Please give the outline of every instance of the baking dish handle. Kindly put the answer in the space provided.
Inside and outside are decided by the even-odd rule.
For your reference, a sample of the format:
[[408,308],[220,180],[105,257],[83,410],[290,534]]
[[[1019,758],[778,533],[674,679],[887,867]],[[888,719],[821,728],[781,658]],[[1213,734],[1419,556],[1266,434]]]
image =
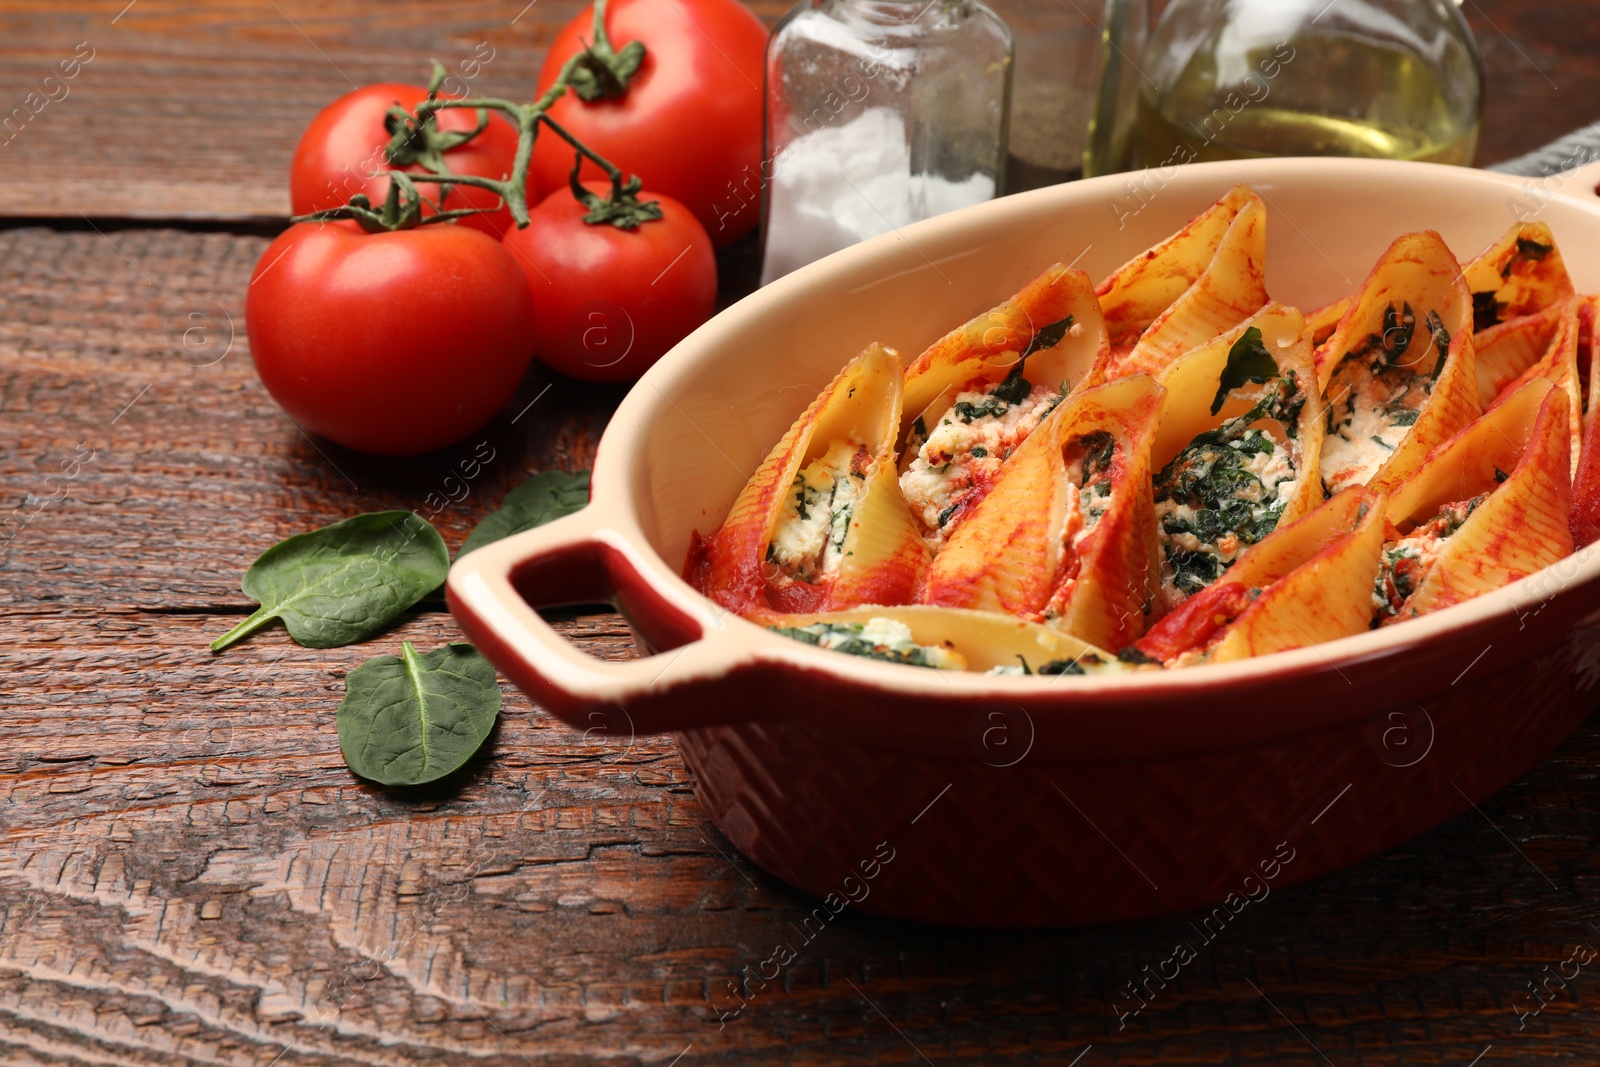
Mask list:
[[[606,520],[603,509],[592,504],[577,513],[492,544],[462,557],[452,567],[445,587],[450,610],[473,643],[511,681],[564,721],[589,730],[634,734],[654,733],[750,717],[732,712],[724,698],[730,674],[753,665],[738,654],[738,636],[727,631],[731,613],[645,579],[636,544]],[[609,661],[587,655],[556,631],[535,609],[610,601],[640,630],[666,647],[637,661]]]

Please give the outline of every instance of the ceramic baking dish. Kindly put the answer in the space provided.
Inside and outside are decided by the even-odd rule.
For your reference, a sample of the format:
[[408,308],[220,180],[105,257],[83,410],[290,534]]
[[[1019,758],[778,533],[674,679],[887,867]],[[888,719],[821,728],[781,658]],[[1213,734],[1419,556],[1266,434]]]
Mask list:
[[[447,586],[451,608],[468,635],[502,672],[552,713],[579,728],[674,734],[708,813],[736,847],[765,870],[833,904],[851,899],[860,910],[928,922],[1002,926],[1086,924],[1212,907],[1325,873],[1414,837],[1502,788],[1545,756],[1589,713],[1600,676],[1600,545],[1501,591],[1395,628],[1240,663],[1118,677],[994,678],[872,662],[799,644],[726,613],[679,578],[692,532],[713,530],[768,449],[845,362],[875,340],[913,356],[938,336],[1012,293],[1051,262],[1070,262],[1098,278],[1175,230],[1238,182],[1250,183],[1269,204],[1269,287],[1274,298],[1310,309],[1355,290],[1383,249],[1402,231],[1435,228],[1463,260],[1479,252],[1521,215],[1550,223],[1580,292],[1600,290],[1600,205],[1591,196],[1597,175],[1581,171],[1528,185],[1480,171],[1384,161],[1287,159],[1214,164],[1071,183],[999,200],[918,224],[841,252],[760,290],[703,326],[654,367],[623,401],[599,445],[590,506],[576,515],[474,552],[455,564]],[[634,627],[644,659],[601,663],[565,643],[534,610],[544,607],[611,599]]]

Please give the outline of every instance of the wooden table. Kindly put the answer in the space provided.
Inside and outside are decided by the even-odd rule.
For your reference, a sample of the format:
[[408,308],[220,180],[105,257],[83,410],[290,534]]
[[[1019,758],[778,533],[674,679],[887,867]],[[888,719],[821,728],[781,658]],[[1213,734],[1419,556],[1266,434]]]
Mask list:
[[[1600,1059],[1600,979],[1591,968],[1536,1003],[1529,990],[1583,944],[1600,945],[1598,729],[1587,724],[1542,766],[1489,802],[1417,841],[1315,883],[1273,893],[1135,1017],[1116,1019],[1117,990],[1188,933],[1185,918],[1062,933],[970,933],[843,916],[735,1021],[717,1024],[731,978],[776,942],[812,903],[742,860],[707,822],[670,739],[581,738],[510,692],[492,745],[452,786],[403,795],[366,787],[342,766],[333,722],[346,671],[408,638],[430,648],[459,634],[437,603],[362,648],[308,651],[273,629],[217,659],[204,646],[250,608],[237,583],[249,560],[278,538],[364,510],[419,507],[456,456],[384,463],[306,439],[256,386],[242,330],[246,275],[286,210],[285,163],[300,125],[351,83],[418,78],[424,56],[459,62],[487,42],[495,53],[482,79],[506,95],[530,91],[541,50],[577,0],[332,5],[293,0],[116,0],[0,9],[0,110],[19,106],[57,59],[92,50],[66,98],[48,103],[0,148],[0,503],[21,527],[0,564],[0,1056],[8,1064],[462,1064],[1031,1063],[1488,1064]],[[1600,3],[1466,0],[1493,83],[1481,159],[1507,158],[1600,115]],[[534,373],[512,411],[543,395],[527,417],[484,430],[499,457],[437,521],[452,545],[529,470],[585,467],[618,393]],[[1070,1],[998,0],[1019,36],[1018,176],[1036,182],[1061,165],[1062,95],[1045,90],[1085,25]],[[619,617],[569,613],[559,625],[588,652],[612,659],[634,654]],[[722,257],[728,298],[750,285],[751,244]],[[62,490],[44,479],[81,446],[95,455]],[[194,325],[208,330],[199,356],[179,339]]]

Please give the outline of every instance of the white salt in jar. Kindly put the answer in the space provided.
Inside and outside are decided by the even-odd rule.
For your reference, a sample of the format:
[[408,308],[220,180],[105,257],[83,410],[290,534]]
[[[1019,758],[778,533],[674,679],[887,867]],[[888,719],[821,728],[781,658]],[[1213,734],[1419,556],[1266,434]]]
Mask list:
[[976,0],[802,0],[775,29],[767,51],[765,151],[760,184],[763,213],[763,285],[838,249],[922,219],[994,197],[1003,185],[1013,60],[1013,39],[1002,20]]

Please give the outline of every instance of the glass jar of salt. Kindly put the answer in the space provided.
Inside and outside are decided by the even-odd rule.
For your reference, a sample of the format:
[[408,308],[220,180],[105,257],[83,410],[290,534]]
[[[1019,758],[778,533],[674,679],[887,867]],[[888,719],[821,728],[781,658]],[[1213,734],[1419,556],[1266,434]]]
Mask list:
[[766,61],[765,154],[760,184],[764,223],[762,284],[859,241],[944,212],[994,198],[1003,184],[1014,50],[1012,36],[1001,19],[977,0],[803,0],[780,21],[769,43]]

